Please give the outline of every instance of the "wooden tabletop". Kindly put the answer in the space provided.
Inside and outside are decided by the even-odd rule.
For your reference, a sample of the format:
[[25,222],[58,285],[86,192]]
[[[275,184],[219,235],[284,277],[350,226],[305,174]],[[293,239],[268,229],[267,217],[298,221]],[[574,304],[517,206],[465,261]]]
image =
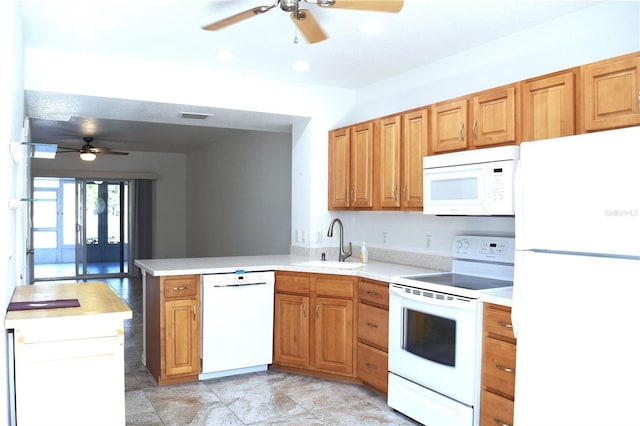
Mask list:
[[62,318],[75,318],[80,319],[90,316],[111,316],[122,319],[132,319],[132,312],[128,305],[121,300],[105,282],[89,282],[87,283],[38,283],[33,285],[19,286],[15,288],[11,302],[41,301],[63,299],[78,299],[81,307],[24,310],[7,312],[5,319],[5,329],[17,329],[21,324],[35,320]]

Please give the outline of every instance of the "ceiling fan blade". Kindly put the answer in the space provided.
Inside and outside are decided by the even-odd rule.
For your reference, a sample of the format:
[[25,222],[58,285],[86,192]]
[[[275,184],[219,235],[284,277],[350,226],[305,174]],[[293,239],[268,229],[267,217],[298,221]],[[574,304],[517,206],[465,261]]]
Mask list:
[[88,151],[93,152],[97,154],[103,154],[122,155],[126,155],[130,154],[128,152],[114,151],[110,149],[106,148],[102,148],[91,146],[88,150]]
[[81,150],[82,149],[68,147],[58,146],[57,148],[57,152],[61,153],[68,152],[80,152]]
[[291,13],[291,18],[307,41],[307,42],[311,44],[323,41],[328,37],[321,28],[318,23],[308,10],[304,9],[300,9]]
[[365,10],[372,11],[391,12],[398,13],[403,7],[403,0],[335,0],[335,4],[327,7],[334,8],[344,9]]
[[239,13],[226,18],[204,26],[201,28],[208,31],[218,30],[230,25],[234,24],[255,16],[261,14],[269,10],[274,6],[260,6]]

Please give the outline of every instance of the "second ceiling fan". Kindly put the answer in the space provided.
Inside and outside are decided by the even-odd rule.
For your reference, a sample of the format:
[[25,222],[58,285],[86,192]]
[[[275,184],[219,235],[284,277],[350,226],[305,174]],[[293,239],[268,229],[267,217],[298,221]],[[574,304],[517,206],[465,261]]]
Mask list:
[[327,8],[360,10],[390,12],[397,13],[403,8],[403,0],[317,0],[313,1],[307,0],[278,0],[270,6],[261,6],[252,8],[202,27],[205,30],[218,30],[247,19],[264,13],[278,6],[285,12],[291,12],[291,18],[310,45],[325,40],[327,36],[314,18],[309,10],[299,7],[302,2],[316,5]]

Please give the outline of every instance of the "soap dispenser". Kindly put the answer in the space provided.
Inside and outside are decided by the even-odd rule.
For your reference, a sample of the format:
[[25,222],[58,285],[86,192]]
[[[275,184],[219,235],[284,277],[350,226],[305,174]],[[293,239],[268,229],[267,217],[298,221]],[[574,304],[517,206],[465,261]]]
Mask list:
[[368,253],[365,242],[363,242],[361,247],[360,256],[360,262],[363,263],[367,263],[368,261]]

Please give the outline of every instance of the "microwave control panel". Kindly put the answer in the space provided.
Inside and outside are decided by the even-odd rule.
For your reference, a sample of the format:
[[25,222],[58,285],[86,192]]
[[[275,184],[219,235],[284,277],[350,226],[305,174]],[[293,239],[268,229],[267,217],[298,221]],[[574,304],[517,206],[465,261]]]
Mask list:
[[496,214],[500,212],[504,212],[507,214],[512,214],[513,208],[513,189],[514,167],[514,161],[502,161],[488,165],[487,176],[488,180],[487,185],[488,197],[491,204],[490,210]]
[[452,248],[452,256],[458,258],[484,261],[482,260],[497,261],[507,263],[513,263],[515,251],[515,239],[511,237],[479,236],[462,235],[454,237]]

